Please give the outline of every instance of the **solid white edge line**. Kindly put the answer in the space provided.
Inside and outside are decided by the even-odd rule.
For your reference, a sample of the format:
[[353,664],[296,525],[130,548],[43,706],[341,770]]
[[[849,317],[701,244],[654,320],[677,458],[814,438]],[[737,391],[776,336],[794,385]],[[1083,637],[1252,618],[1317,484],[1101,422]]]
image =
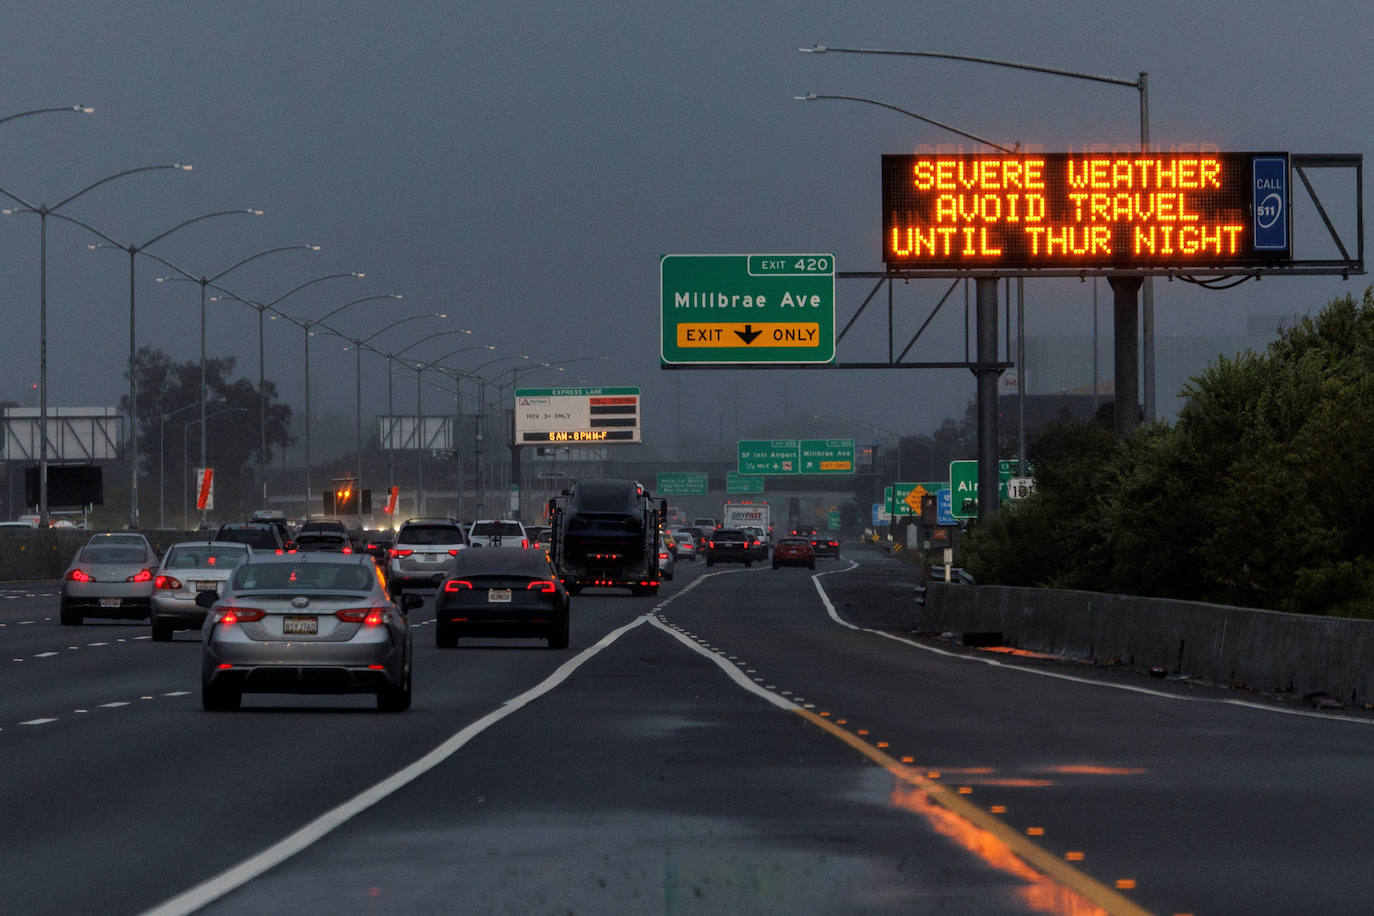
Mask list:
[[504,702],[501,706],[463,728],[431,751],[387,778],[314,819],[276,843],[237,865],[144,912],[143,916],[179,916],[191,913],[238,888],[316,842],[353,817],[381,801],[443,762],[488,728],[561,684],[576,670],[626,633],[653,618],[644,615],[610,632],[595,644],[567,661],[536,686]]
[[890,633],[853,624],[840,618],[820,581],[820,576],[851,571],[861,565],[850,560],[850,565],[844,569],[831,570],[811,576],[830,618],[840,625],[850,629],[865,632],[898,642],[925,652],[950,658],[973,662],[1017,672],[1045,677],[1091,686],[1106,688],[1176,701],[1210,703],[1235,706],[1272,713],[1364,725],[1374,725],[1374,719],[1364,719],[1312,711],[1288,709],[1250,701],[1220,698],[1194,697],[1137,686],[1111,683],[1100,680],[1005,663],[999,660],[945,650]]
[[739,686],[776,706],[788,711],[793,711],[799,708],[796,704],[778,694],[761,687],[751,679],[737,666],[722,656],[696,643],[689,637],[673,629],[665,623],[655,618],[650,618],[648,623],[673,637],[684,645],[713,662],[732,680]]

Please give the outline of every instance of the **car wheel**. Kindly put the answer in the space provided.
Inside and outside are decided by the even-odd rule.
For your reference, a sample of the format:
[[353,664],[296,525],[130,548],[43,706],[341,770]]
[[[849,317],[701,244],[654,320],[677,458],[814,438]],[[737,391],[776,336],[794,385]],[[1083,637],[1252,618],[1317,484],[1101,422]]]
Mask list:
[[170,623],[154,620],[151,623],[151,637],[153,641],[171,641],[173,634],[173,628]]
[[548,647],[551,649],[565,649],[569,646],[570,628],[570,618],[566,614],[559,623],[556,629],[548,638]]
[[83,624],[84,617],[81,613],[72,609],[68,605],[64,604],[60,608],[60,624],[66,626],[79,626]]
[[708,556],[706,560],[706,565],[709,567],[713,566],[714,562],[712,558]]
[[813,560],[808,563],[808,569],[813,570],[815,569],[815,561]]
[[779,563],[775,561],[771,564],[773,569],[778,569],[779,567]]
[[388,684],[379,689],[377,695],[377,707],[379,711],[388,712],[402,712],[410,709],[412,698],[412,689],[410,672],[407,667],[402,686],[396,687]]
[[446,628],[436,627],[435,632],[436,648],[456,648],[458,640],[457,633]]
[[238,710],[241,705],[241,691],[234,688],[204,685],[202,689],[202,704],[204,709],[208,711],[231,711]]
[[748,568],[752,566],[752,560],[745,560],[744,563],[745,567]]

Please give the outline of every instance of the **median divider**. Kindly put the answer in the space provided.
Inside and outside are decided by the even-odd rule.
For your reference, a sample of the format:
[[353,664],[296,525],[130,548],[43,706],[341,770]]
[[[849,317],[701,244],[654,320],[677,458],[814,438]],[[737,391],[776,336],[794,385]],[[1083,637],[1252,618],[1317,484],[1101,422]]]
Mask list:
[[916,608],[919,630],[938,632],[1000,632],[1009,646],[1100,663],[1118,663],[1144,669],[1161,669],[1169,675],[1319,701],[1328,697],[1355,707],[1374,703],[1374,621],[1285,613],[1196,602],[1067,590],[961,585],[927,582],[923,606]]

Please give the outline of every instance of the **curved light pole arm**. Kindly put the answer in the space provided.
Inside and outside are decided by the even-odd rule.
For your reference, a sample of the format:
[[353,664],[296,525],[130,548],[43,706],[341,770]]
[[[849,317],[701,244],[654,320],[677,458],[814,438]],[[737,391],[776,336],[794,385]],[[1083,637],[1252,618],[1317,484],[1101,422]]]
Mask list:
[[81,189],[51,207],[47,208],[50,213],[57,210],[88,192],[109,182],[128,175],[155,170],[173,169],[183,171],[191,171],[192,165],[177,163],[143,166],[124,170],[108,176]]
[[794,99],[807,101],[820,100],[850,100],[874,105],[895,111],[1001,151],[1010,153],[1015,151],[992,141],[886,102],[857,96],[808,93],[800,96],[794,96]]
[[810,48],[798,48],[801,53],[848,53],[899,56],[909,56],[957,60],[1095,81],[1143,89],[1145,81],[1143,72],[1140,80],[1132,80],[996,59],[942,52],[830,47],[823,45],[814,45]]
[[403,299],[403,294],[382,294],[355,299],[337,307],[318,319],[316,319],[311,323],[318,323],[323,322],[338,313],[351,306],[365,302],[386,299],[391,299],[398,300]]
[[431,340],[441,337],[461,334],[468,335],[472,334],[472,329],[456,329],[454,330],[444,331],[422,337],[404,347],[392,354],[393,356],[397,356]]
[[262,209],[250,208],[242,208],[240,209],[226,210],[203,214],[184,221],[153,237],[140,245],[131,246],[141,251],[183,228],[207,219],[230,215],[250,215],[259,216],[263,214]]
[[94,107],[78,104],[76,105],[40,108],[13,114],[0,118],[0,124],[23,117],[47,113],[69,112],[85,114],[90,114],[94,112]]

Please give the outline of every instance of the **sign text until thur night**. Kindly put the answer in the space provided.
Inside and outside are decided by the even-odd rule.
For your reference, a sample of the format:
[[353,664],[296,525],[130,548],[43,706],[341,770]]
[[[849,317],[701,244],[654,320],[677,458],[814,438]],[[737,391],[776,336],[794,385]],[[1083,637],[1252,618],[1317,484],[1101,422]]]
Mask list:
[[1289,232],[1275,229],[1290,225],[1287,186],[1287,153],[1224,153],[928,155],[883,155],[884,262],[893,267],[914,269],[1104,267],[1131,268],[1270,264],[1290,258]]

